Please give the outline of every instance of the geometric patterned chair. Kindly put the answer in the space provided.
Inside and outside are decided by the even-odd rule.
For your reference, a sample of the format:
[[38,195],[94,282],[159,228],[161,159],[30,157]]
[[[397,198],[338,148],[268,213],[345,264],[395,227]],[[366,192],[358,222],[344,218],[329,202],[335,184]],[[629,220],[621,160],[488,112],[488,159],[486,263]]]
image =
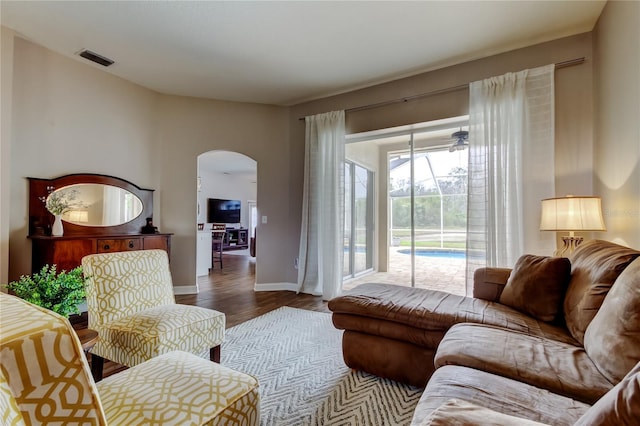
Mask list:
[[68,320],[55,313],[31,304],[14,296],[0,293],[0,425],[60,424],[128,426],[157,424],[170,425],[240,425],[253,426],[259,424],[259,401],[258,382],[251,376],[237,372],[186,352],[170,352],[111,376],[95,385],[79,340]]
[[102,376],[102,370],[104,359],[131,367],[170,351],[181,350],[203,357],[209,356],[212,361],[220,362],[220,346],[224,339],[225,325],[225,315],[218,311],[192,306],[176,304],[167,253],[163,250],[140,250],[89,255],[82,259],[83,272],[87,279],[85,284],[88,312],[88,327],[98,332],[99,340],[91,350],[93,375],[99,380]]

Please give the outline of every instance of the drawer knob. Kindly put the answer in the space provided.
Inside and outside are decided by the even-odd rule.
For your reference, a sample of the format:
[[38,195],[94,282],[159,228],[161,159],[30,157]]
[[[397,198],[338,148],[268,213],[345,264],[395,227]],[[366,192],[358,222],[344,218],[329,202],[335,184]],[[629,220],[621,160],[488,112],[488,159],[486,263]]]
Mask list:
[[110,248],[111,247],[107,244],[106,243],[103,247],[104,250],[109,250]]
[[134,248],[134,243],[133,241],[129,241],[128,245],[130,249]]

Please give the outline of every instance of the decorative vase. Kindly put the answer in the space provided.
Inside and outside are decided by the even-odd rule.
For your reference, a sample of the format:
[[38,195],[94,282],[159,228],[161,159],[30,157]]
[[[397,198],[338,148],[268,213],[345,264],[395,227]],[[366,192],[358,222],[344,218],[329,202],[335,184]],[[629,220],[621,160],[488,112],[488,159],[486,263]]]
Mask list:
[[54,214],[55,218],[52,228],[52,236],[62,236],[64,232],[63,228],[62,219],[61,220],[62,215],[55,215]]

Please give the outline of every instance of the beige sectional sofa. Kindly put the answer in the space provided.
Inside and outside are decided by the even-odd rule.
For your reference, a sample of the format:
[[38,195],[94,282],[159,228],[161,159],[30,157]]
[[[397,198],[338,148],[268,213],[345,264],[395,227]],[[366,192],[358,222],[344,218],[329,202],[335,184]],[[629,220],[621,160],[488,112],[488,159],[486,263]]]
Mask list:
[[[478,413],[489,420],[490,414],[516,416],[516,424],[523,419],[555,425],[574,424],[582,416],[594,412],[591,406],[605,395],[622,392],[632,395],[626,408],[640,410],[640,373],[636,372],[624,379],[640,360],[640,252],[614,243],[596,240],[582,244],[570,259],[524,256],[510,269],[483,269],[475,272],[474,297],[462,297],[440,292],[379,284],[362,285],[329,302],[335,327],[343,329],[343,353],[345,361],[350,367],[426,388],[414,416],[414,424],[436,424],[444,418],[451,424],[464,413]],[[628,388],[611,390],[615,385],[625,382]],[[503,417],[497,424],[508,423]]]

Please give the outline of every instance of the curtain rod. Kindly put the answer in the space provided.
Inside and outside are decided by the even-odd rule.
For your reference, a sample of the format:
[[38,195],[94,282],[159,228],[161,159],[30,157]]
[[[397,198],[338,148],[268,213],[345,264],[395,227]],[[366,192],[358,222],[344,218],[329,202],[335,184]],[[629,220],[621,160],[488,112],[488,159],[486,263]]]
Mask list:
[[[454,92],[468,88],[468,84],[463,84],[461,85],[445,88],[401,98],[361,106],[345,109],[345,113],[355,112],[377,108],[399,103],[402,103],[414,100],[446,93]],[[559,69],[581,64],[585,62],[585,57],[577,58],[560,62],[555,64],[555,69]],[[301,120],[305,120],[305,116],[298,119]]]

